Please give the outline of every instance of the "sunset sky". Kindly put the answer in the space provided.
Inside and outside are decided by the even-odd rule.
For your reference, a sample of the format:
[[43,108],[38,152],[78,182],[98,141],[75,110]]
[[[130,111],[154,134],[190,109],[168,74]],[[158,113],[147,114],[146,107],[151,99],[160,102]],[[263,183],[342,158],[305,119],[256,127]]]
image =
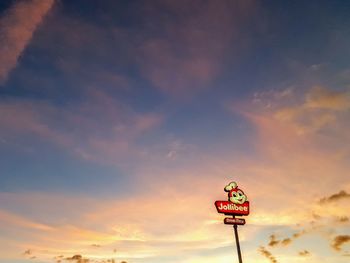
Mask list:
[[247,195],[251,208],[246,225],[238,227],[244,263],[346,263],[350,257],[350,1],[338,1],[164,0],[75,0],[2,0],[0,4],[0,263],[226,263],[238,262],[232,227],[223,224],[224,216],[216,212],[214,200],[226,200],[225,185],[234,180]]

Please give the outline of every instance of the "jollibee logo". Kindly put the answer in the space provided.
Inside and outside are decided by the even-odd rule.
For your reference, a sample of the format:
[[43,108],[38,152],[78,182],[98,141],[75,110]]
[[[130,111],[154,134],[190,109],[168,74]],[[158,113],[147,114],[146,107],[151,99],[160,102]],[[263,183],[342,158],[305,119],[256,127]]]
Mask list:
[[241,189],[239,189],[236,182],[230,182],[224,189],[227,193],[228,191],[228,198],[230,202],[237,204],[242,204],[247,201],[247,197]]

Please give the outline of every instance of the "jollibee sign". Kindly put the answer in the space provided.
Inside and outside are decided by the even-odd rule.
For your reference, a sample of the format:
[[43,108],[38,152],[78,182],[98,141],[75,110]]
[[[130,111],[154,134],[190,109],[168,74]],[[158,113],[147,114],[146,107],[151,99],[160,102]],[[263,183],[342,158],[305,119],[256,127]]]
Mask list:
[[228,225],[233,225],[236,242],[238,258],[240,263],[242,263],[242,258],[239,241],[237,226],[245,224],[245,219],[235,216],[245,216],[249,215],[250,209],[249,202],[244,192],[238,186],[236,182],[231,182],[225,186],[224,191],[228,193],[228,200],[223,200],[215,201],[215,206],[218,212],[232,217],[226,217],[223,222]]
[[239,189],[237,183],[235,182],[231,182],[224,188],[225,192],[228,192],[228,201],[216,201],[215,204],[218,213],[222,213],[228,215],[243,215],[245,216],[249,214],[249,200],[248,202],[247,197],[244,193],[243,190]]

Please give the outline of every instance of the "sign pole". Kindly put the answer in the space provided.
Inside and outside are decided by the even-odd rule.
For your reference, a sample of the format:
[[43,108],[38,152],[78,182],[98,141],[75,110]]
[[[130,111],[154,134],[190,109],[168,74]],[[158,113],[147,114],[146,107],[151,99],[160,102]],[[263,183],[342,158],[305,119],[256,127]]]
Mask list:
[[237,225],[235,224],[233,225],[235,237],[236,242],[237,250],[238,255],[239,263],[242,263],[242,259],[240,246],[238,234]]

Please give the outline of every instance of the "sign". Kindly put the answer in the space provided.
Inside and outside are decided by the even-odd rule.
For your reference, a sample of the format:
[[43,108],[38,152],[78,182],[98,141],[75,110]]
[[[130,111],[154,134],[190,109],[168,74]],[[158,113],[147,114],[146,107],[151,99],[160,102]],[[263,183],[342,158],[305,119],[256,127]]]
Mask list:
[[228,201],[222,201],[220,200],[215,202],[216,210],[217,208],[218,213],[222,213],[228,215],[241,215],[245,216],[249,214],[249,201],[247,201],[247,197],[241,189],[239,189],[236,182],[231,182],[224,188],[225,192],[228,192]]
[[249,213],[249,203],[248,201],[243,204],[235,204],[229,201],[216,201],[215,204],[218,212],[221,213],[228,215],[248,215]]
[[249,214],[249,202],[247,199],[247,197],[242,190],[238,188],[237,182],[232,182],[225,186],[224,191],[228,193],[228,201],[224,200],[219,200],[215,202],[216,210],[217,208],[218,213],[222,213],[226,215],[230,215],[233,217],[227,217],[224,219],[224,223],[229,225],[233,225],[234,232],[236,243],[238,257],[239,263],[243,263],[242,258],[238,234],[238,225],[245,225],[245,219],[241,218],[236,218],[236,216],[245,216]]
[[224,224],[235,225],[244,225],[245,223],[245,219],[239,218],[225,218],[224,220]]

